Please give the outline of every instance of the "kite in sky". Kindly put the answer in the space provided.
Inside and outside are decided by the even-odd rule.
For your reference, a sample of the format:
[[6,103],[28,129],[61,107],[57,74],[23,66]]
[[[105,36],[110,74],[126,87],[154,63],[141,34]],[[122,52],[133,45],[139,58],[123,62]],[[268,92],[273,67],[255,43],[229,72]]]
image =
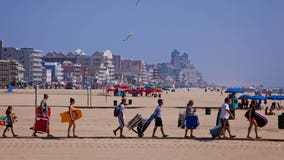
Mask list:
[[126,41],[130,38],[134,36],[134,34],[133,33],[129,33],[125,39],[122,40],[125,41]]
[[140,1],[141,0],[137,0],[136,5],[137,7],[138,5]]

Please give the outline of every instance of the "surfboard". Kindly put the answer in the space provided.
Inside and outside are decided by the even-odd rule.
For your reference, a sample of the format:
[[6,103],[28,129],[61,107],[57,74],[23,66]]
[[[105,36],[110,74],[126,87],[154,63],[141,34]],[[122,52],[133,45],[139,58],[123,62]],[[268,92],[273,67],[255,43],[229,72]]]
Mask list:
[[[6,116],[7,118],[6,114],[1,116],[0,117],[0,124],[1,126],[5,126],[7,121]],[[18,122],[17,121],[17,117],[15,113],[12,113],[11,116],[12,123]]]
[[[71,120],[70,114],[69,111],[64,112],[60,113],[61,121],[62,123],[66,122],[70,122]],[[82,113],[81,109],[74,109],[72,112],[72,116],[76,118],[74,118],[75,121],[81,118],[82,117]]]
[[196,129],[199,125],[199,120],[197,115],[186,115],[185,118],[185,125],[187,129]]
[[182,129],[184,129],[185,113],[185,110],[183,110],[179,112],[178,123],[178,127]]
[[[261,113],[255,112],[255,119],[258,125],[258,127],[264,127],[268,122],[267,118],[260,114]],[[245,114],[244,116],[248,119],[249,117],[249,109]]]
[[217,127],[220,123],[220,118],[221,112],[221,108],[219,108],[216,119],[216,125]]

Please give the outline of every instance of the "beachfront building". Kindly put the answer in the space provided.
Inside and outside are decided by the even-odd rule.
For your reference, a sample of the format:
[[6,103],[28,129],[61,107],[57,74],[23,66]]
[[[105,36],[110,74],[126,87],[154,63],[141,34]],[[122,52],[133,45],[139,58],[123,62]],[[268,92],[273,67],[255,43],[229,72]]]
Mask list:
[[44,71],[45,69],[44,73],[46,73],[44,77],[46,78],[46,82],[56,82],[61,83],[63,80],[63,69],[61,63],[57,62],[45,62],[44,65]]
[[63,73],[63,80],[65,83],[70,82],[74,84],[82,84],[86,76],[84,76],[88,73],[85,72],[87,69],[83,67],[79,64],[73,64],[73,63],[69,61],[65,61],[62,63]]
[[113,55],[112,64],[113,62],[115,72],[118,71],[120,71],[121,67],[121,56],[119,55]]
[[15,60],[21,64],[23,65],[24,71],[24,81],[30,82],[41,83],[42,81],[42,51],[31,48],[24,48],[4,47],[3,45],[3,41],[0,41],[0,59],[3,60]]
[[154,83],[158,83],[159,78],[159,74],[157,66],[153,64],[146,64],[145,67],[145,81],[147,82]]
[[113,59],[112,54],[113,53],[109,50],[106,50],[104,53],[104,66],[106,67],[107,71],[106,73],[105,71],[106,75],[106,79],[107,83],[113,83],[115,70],[114,67],[112,57]]
[[106,50],[103,54],[103,58],[99,64],[100,64],[98,74],[96,77],[97,77],[97,83],[104,84],[110,84],[114,83],[115,71],[113,63],[113,59],[112,52],[110,50]]
[[159,63],[158,65],[157,63],[157,67],[159,74],[159,79],[160,83],[165,84],[172,83],[173,79],[173,77],[175,77],[174,69],[172,65],[170,64],[172,63]]
[[173,67],[177,69],[181,69],[186,68],[186,65],[190,63],[189,58],[187,53],[183,53],[181,56],[181,53],[176,49],[172,51],[171,54],[171,63]]
[[15,86],[18,82],[22,82],[24,78],[24,70],[23,65],[14,60],[0,60],[0,87]]
[[176,87],[199,87],[204,86],[204,82],[202,79],[201,73],[198,72],[193,64],[190,64],[190,61],[188,57],[188,56],[187,52],[182,54],[176,49],[171,52],[171,62],[169,63],[162,63],[157,65],[159,72],[160,81],[165,84],[170,84],[173,79],[174,84],[175,82]]
[[[97,51],[95,52],[90,56],[86,55],[86,53],[80,49],[77,49],[76,51],[68,53],[67,55],[64,55],[64,53],[60,52],[59,53],[55,52],[50,52],[45,56],[44,57],[45,62],[57,62],[61,63],[65,61],[68,61],[73,63],[74,64],[78,64],[82,67],[88,70],[87,73],[84,73],[83,80],[81,80],[88,83],[92,83],[97,80],[98,78],[100,82],[107,83],[112,83],[114,78],[114,70],[113,62],[112,58],[113,58],[111,51],[107,50],[104,52]],[[106,67],[107,71],[108,72],[103,71],[105,70],[104,66]],[[108,75],[102,75],[103,73]]]
[[181,78],[182,76],[181,81],[187,86],[194,87],[198,87],[200,86],[201,78],[201,74],[197,72],[193,64],[188,64],[185,68],[181,70]]
[[122,60],[121,63],[121,67],[120,72],[123,76],[123,77],[127,82],[132,84],[141,83],[146,81],[145,69],[145,64],[143,60],[135,60],[129,59],[131,60]]

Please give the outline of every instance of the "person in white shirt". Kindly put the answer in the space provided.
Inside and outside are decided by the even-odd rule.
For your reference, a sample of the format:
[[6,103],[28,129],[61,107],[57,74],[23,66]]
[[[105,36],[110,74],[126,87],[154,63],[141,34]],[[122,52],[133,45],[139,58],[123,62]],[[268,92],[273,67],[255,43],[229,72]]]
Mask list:
[[122,98],[122,100],[119,106],[119,110],[118,119],[119,124],[118,129],[117,127],[114,131],[113,129],[113,132],[116,137],[116,133],[119,129],[120,131],[120,137],[122,138],[126,137],[123,135],[123,129],[125,125],[125,111],[126,99],[124,98]]
[[[229,120],[230,115],[234,120],[234,117],[232,113],[231,113],[229,108],[230,100],[228,97],[224,99],[225,102],[221,107],[220,122],[221,120],[221,127],[219,131],[219,135],[218,138],[221,138],[221,136],[224,130],[227,130],[229,134],[230,138],[233,138],[237,136],[231,134],[231,133],[230,127]],[[224,133],[224,137],[222,138],[226,138]]]
[[169,136],[164,133],[162,118],[162,112],[161,108],[163,104],[163,100],[162,99],[158,99],[158,105],[155,110],[154,112],[155,116],[155,128],[154,126],[152,137],[156,138],[154,137],[156,137],[155,134],[158,126],[159,127],[160,127],[161,132],[164,139],[165,138]]

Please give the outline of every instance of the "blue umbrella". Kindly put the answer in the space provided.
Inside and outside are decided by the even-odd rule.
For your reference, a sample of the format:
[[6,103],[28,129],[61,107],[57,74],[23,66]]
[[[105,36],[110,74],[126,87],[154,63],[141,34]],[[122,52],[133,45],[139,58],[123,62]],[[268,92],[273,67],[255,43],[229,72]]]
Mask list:
[[272,96],[268,96],[267,99],[274,100],[284,100],[284,96],[270,95]]
[[227,93],[244,93],[244,90],[240,88],[229,88],[224,92]]
[[254,95],[256,96],[250,96],[249,99],[259,100],[263,100],[267,99],[263,96],[259,95]]
[[252,97],[251,96],[247,94],[243,94],[245,95],[241,95],[241,96],[237,98],[239,99],[243,99],[244,97],[248,98]]

